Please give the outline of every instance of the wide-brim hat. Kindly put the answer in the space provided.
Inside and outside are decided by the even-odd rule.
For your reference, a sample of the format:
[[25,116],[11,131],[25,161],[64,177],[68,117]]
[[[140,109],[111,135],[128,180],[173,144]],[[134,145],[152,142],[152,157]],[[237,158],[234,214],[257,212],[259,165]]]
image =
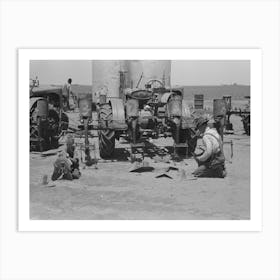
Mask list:
[[195,120],[195,124],[196,128],[197,129],[203,125],[208,123],[209,119],[205,117],[201,116],[199,117]]

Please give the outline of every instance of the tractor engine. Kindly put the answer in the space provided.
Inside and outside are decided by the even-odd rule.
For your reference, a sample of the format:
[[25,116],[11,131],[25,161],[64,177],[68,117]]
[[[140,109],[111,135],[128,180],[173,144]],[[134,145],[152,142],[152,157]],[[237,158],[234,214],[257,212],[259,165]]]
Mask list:
[[183,97],[183,88],[166,88],[160,80],[153,79],[148,81],[143,88],[122,87],[122,97],[117,97],[109,91],[107,97],[97,103],[99,139],[99,149],[101,158],[110,158],[113,154],[115,146],[115,139],[119,139],[122,135],[131,143],[131,151],[141,149],[146,146],[145,139],[149,138],[172,137],[174,141],[174,156],[178,155],[182,156],[191,154],[194,150],[196,145],[196,138],[194,138],[193,123],[193,118],[190,113],[189,107]]
[[134,145],[139,138],[140,138],[141,134],[146,133],[150,130],[154,130],[157,124],[155,116],[155,109],[152,102],[153,98],[153,93],[148,90],[136,89],[138,90],[128,90],[126,93],[126,101],[125,106],[126,116],[128,127],[128,135]]
[[141,129],[154,129],[156,125],[156,123],[154,117],[154,112],[151,107],[152,106],[146,105],[145,104],[144,108],[139,111],[139,125]]

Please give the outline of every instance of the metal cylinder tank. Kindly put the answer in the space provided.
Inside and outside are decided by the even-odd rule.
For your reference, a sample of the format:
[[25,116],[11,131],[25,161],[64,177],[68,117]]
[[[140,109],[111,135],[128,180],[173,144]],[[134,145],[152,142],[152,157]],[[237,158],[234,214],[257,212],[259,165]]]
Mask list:
[[107,98],[121,98],[123,93],[124,88],[144,88],[147,82],[152,79],[156,79],[162,81],[165,87],[170,87],[171,73],[171,60],[92,60],[92,89],[93,101],[95,102],[99,101],[99,96],[106,92]]
[[232,96],[228,95],[225,96],[223,96],[223,100],[224,99],[226,104],[226,108],[227,112],[230,112],[232,107],[231,103],[233,102],[231,102]]
[[227,111],[226,108],[226,103],[224,99],[214,99],[213,102],[213,114],[214,118],[219,117],[223,117],[225,116]]
[[144,88],[147,82],[152,79],[157,79],[163,82],[165,87],[170,87],[171,73],[171,60],[131,60],[127,62],[128,68],[128,73],[127,78],[129,82],[128,83],[130,88]]
[[122,73],[127,73],[127,62],[119,60],[92,60],[92,89],[93,101],[96,102],[99,98],[105,91],[108,98],[116,98],[120,97],[120,91],[122,91],[122,87],[125,85],[121,85],[121,81]]

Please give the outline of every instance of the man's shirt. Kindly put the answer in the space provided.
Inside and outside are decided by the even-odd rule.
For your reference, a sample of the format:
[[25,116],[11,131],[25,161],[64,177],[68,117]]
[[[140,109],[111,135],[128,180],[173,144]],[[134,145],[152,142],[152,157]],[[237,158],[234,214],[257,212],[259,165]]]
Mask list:
[[217,139],[221,140],[220,136],[215,128],[212,128],[206,127],[206,129],[203,135],[202,140],[204,148],[204,150],[203,154],[197,157],[197,160],[201,161],[199,162],[204,162],[208,160],[212,155],[217,154],[220,150],[220,145]]
[[67,83],[65,84],[64,84],[62,92],[63,92],[63,95],[69,97],[71,92],[71,84]]

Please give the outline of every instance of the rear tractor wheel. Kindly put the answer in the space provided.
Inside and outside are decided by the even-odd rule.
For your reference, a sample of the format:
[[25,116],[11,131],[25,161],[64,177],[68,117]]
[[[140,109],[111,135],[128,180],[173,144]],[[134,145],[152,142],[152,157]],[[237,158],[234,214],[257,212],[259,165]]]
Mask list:
[[37,151],[42,152],[44,151],[45,143],[44,138],[43,140],[40,136],[39,127],[36,125],[31,125],[30,130],[30,151]]
[[113,121],[113,117],[112,110],[110,105],[106,103],[101,105],[99,111],[99,124],[103,129],[99,130],[99,147],[100,157],[103,158],[108,158],[112,157],[114,151],[115,145],[115,131],[111,129],[107,129],[105,128],[112,127]]
[[193,132],[191,129],[183,129],[179,127],[175,127],[177,128],[173,130],[173,138],[175,143],[186,144],[189,146],[187,148],[183,147],[180,147],[176,149],[177,153],[180,157],[184,157],[186,156],[190,157],[194,151],[196,147],[197,141],[198,140],[194,137]]
[[243,123],[243,125],[246,135],[250,136],[250,115],[246,116],[245,116],[242,121]]

